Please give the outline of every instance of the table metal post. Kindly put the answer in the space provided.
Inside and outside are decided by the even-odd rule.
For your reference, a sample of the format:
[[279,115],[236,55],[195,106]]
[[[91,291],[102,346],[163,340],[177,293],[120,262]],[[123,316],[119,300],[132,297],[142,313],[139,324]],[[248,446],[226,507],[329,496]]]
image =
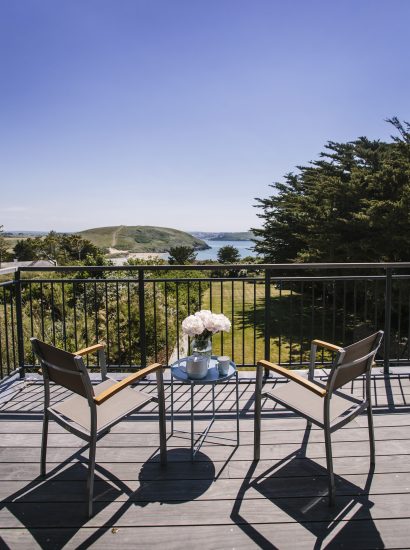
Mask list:
[[174,406],[173,387],[173,379],[172,370],[170,371],[171,373],[171,436],[173,435],[174,431]]
[[212,407],[213,415],[212,420],[216,419],[215,418],[215,384],[213,384],[212,387]]
[[239,429],[239,381],[238,376],[239,374],[237,370],[235,374],[236,388],[236,401],[237,409],[236,413],[237,419],[237,445],[239,445],[240,430]]
[[194,408],[193,404],[194,398],[194,385],[192,381],[191,381],[190,385],[191,391],[191,461],[195,460],[194,459],[195,452],[194,451]]

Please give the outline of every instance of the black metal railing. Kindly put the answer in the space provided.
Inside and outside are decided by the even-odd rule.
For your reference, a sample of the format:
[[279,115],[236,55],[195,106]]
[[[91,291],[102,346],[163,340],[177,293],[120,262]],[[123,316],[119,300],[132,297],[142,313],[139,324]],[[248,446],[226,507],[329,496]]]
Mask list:
[[[183,318],[201,308],[226,314],[232,322],[232,331],[213,336],[213,353],[230,355],[240,367],[253,367],[259,358],[266,358],[296,368],[307,365],[311,339],[320,338],[340,344],[348,344],[378,329],[385,330],[384,347],[379,358],[388,372],[389,365],[410,364],[410,263],[387,264],[321,264],[198,266],[155,266],[20,268],[14,273],[14,279],[0,284],[0,378],[4,377],[19,369],[22,374],[34,364],[28,338],[35,336],[71,351],[85,347],[97,341],[105,341],[108,364],[111,369],[132,370],[153,361],[160,361],[165,364],[189,352],[189,341],[180,333]],[[322,365],[329,362],[330,356],[324,353],[320,358]]]

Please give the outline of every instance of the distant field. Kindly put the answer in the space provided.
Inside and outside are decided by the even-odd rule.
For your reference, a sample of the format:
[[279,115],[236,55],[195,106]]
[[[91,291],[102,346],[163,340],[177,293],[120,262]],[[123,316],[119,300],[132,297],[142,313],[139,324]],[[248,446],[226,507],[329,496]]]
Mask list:
[[108,248],[114,248],[118,250],[132,252],[167,252],[171,247],[180,246],[188,246],[198,249],[206,249],[207,245],[200,239],[194,237],[186,233],[175,229],[149,226],[114,226],[91,229],[79,232],[79,235],[89,240],[98,247],[108,250]]

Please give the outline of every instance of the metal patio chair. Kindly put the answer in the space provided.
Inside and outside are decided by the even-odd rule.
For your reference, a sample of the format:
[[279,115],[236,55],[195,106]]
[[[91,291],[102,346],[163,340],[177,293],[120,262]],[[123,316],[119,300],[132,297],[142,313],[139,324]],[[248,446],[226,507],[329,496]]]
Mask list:
[[[86,441],[89,445],[89,464],[87,480],[88,498],[88,515],[92,517],[95,460],[97,439],[108,433],[113,426],[151,401],[156,400],[154,396],[130,388],[129,385],[151,373],[156,372],[159,414],[160,454],[161,465],[166,465],[166,435],[163,372],[162,365],[156,363],[142,369],[119,382],[107,376],[103,344],[98,344],[78,351],[73,354],[45,343],[35,338],[31,338],[32,347],[41,364],[45,390],[41,456],[41,475],[46,476],[46,459],[48,428],[49,418],[53,419],[64,428]],[[95,352],[99,353],[101,372],[103,381],[96,385],[92,385],[89,374],[83,360],[83,356]],[[50,381],[73,392],[73,396],[50,406]]]
[[[372,335],[349,346],[344,348],[318,340],[312,340],[309,373],[308,380],[293,371],[264,360],[258,361],[256,379],[254,431],[254,460],[260,459],[261,405],[262,396],[271,399],[307,419],[309,428],[312,423],[324,429],[327,466],[329,477],[329,505],[334,503],[335,492],[331,440],[331,434],[346,424],[367,409],[368,424],[370,443],[370,455],[371,465],[375,464],[375,451],[373,421],[372,417],[370,383],[370,376],[372,364],[383,337],[383,330]],[[326,384],[313,380],[317,348],[320,347],[326,349],[334,353],[333,363]],[[262,387],[264,369],[268,369],[280,374],[289,379],[288,383],[278,385],[271,391],[263,392]],[[363,398],[358,398],[340,391],[340,387],[350,382],[361,375],[365,375]]]

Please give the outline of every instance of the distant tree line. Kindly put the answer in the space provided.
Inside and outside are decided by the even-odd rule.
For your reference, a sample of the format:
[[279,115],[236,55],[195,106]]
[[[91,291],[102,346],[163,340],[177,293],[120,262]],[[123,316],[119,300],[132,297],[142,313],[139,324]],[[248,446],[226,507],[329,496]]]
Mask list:
[[29,261],[33,260],[46,259],[56,264],[61,265],[83,264],[84,265],[105,265],[104,255],[102,250],[89,241],[76,234],[60,234],[54,231],[50,231],[46,236],[30,238],[18,240],[14,248],[14,255],[17,260],[22,261]]

